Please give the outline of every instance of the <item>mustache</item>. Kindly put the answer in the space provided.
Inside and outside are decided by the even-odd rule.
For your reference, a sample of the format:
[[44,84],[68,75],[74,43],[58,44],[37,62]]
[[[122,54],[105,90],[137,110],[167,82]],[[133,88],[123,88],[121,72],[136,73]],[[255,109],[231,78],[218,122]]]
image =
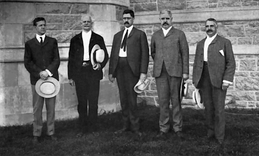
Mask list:
[[124,24],[128,24],[130,23],[126,21],[125,23],[124,21]]
[[212,32],[214,31],[210,29],[205,32]]
[[166,25],[170,25],[166,22],[165,22],[161,25],[165,26]]

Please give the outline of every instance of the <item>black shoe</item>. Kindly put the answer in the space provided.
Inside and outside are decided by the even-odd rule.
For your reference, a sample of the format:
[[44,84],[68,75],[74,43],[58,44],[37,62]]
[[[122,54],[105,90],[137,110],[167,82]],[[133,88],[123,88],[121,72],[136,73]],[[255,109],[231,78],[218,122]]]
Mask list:
[[55,135],[51,135],[49,136],[51,141],[57,141],[57,137],[53,136]]
[[181,131],[177,131],[176,134],[178,138],[183,139],[184,139],[184,136],[182,132]]
[[33,144],[38,144],[39,142],[39,137],[35,136],[33,138]]
[[165,139],[167,134],[166,132],[160,131],[156,136],[156,138]]
[[130,130],[127,128],[123,128],[119,130],[114,132],[116,134],[121,134]]

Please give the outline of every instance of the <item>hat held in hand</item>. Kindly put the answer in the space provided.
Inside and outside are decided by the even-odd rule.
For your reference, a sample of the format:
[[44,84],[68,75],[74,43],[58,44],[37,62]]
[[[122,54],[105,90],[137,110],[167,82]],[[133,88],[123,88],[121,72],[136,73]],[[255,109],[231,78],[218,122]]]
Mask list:
[[100,46],[96,44],[97,45],[94,45],[91,51],[91,63],[94,69],[96,67],[97,63],[102,63],[104,61],[105,55],[104,50],[100,48]]
[[36,82],[35,89],[38,94],[39,95],[45,98],[51,98],[57,95],[60,89],[60,85],[59,81],[52,77],[48,77],[46,80],[40,79]]
[[142,81],[139,80],[135,86],[134,85],[134,90],[135,92],[140,94],[141,93],[147,88],[150,83],[150,79],[146,79],[146,80],[142,82]]

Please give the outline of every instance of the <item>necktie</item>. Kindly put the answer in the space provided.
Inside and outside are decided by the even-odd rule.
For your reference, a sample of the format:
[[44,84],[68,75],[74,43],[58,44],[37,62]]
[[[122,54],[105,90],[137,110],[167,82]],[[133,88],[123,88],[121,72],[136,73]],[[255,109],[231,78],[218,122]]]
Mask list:
[[128,33],[128,30],[127,30],[125,35],[124,36],[123,40],[121,44],[121,49],[122,47],[125,52],[126,48],[126,45]]
[[43,38],[41,36],[40,38],[40,44],[44,43],[43,42]]

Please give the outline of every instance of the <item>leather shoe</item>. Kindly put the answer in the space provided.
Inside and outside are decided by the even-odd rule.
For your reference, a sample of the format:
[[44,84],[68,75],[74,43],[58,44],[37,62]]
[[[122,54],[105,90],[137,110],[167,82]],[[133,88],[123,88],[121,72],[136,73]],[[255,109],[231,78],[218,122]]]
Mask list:
[[181,131],[177,131],[179,132],[176,132],[177,137],[181,139],[184,139],[183,133]]
[[116,134],[121,134],[130,130],[127,128],[123,128],[119,130],[114,132]]
[[57,141],[57,137],[56,137],[53,135],[51,135],[50,138],[50,140],[55,141]]
[[166,134],[168,133],[161,131],[156,135],[156,138],[166,138]]
[[33,138],[33,144],[38,144],[39,142],[39,137],[35,136]]

